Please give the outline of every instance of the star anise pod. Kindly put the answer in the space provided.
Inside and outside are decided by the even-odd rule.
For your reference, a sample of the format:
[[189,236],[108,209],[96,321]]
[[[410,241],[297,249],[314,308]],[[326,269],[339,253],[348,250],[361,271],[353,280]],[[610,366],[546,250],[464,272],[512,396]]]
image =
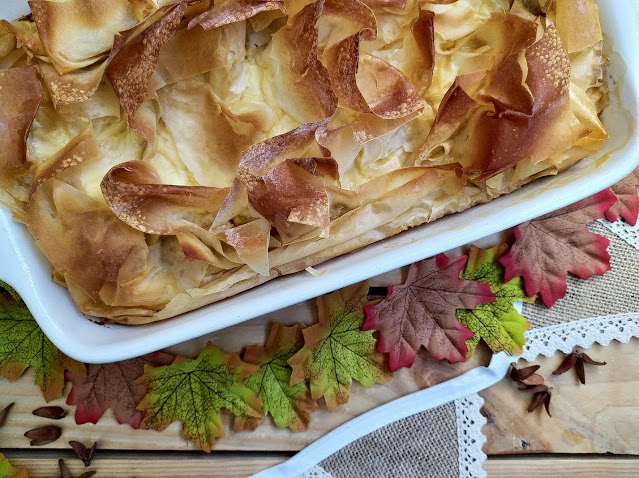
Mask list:
[[528,408],[528,413],[532,412],[543,404],[547,413],[549,417],[552,417],[549,406],[551,400],[552,394],[549,388],[545,385],[535,385],[537,386],[528,387],[521,390],[528,392],[534,393],[533,399],[531,403]]
[[538,365],[534,365],[527,367],[519,369],[516,368],[516,364],[513,362],[511,366],[510,376],[512,380],[517,382],[528,386],[541,385],[545,382],[541,375],[534,373],[541,367]]
[[76,453],[81,460],[82,460],[86,467],[90,466],[92,460],[94,455],[97,444],[95,441],[93,445],[89,450],[85,445],[80,442],[76,441],[70,441],[69,443]]
[[544,383],[544,379],[541,375],[534,373],[541,367],[538,365],[534,365],[519,369],[516,368],[514,361],[511,366],[510,376],[512,380],[523,385],[518,390],[534,394],[533,399],[528,408],[528,412],[532,412],[543,404],[548,415],[552,417],[549,407],[551,398],[551,393],[549,388]]
[[606,365],[606,362],[599,362],[594,360],[584,352],[580,351],[575,351],[568,355],[553,373],[553,375],[561,375],[574,367],[576,373],[579,380],[582,384],[586,383],[584,366],[584,362],[592,365],[601,366]]

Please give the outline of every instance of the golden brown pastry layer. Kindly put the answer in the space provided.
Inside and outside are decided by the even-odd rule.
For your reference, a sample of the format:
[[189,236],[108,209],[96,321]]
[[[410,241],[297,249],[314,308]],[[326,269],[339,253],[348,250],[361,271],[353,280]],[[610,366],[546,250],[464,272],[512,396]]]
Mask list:
[[315,1],[227,0],[223,2],[184,0],[69,0],[62,2],[32,0],[32,18],[0,23],[0,123],[11,133],[0,137],[0,199],[29,230],[84,313],[132,325],[162,320],[230,296],[278,276],[294,272],[511,191],[539,177],[556,174],[598,149],[608,136],[598,117],[607,100],[602,37],[595,0],[319,0]]

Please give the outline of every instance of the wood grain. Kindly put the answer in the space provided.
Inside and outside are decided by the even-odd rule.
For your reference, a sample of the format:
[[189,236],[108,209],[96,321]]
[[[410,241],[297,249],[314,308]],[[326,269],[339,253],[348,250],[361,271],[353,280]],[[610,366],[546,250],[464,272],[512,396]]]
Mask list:
[[[454,377],[474,367],[487,364],[491,353],[484,347],[480,347],[474,357],[468,363],[452,365],[444,361],[434,361],[422,350],[411,369],[402,369],[395,374],[395,378],[383,385],[376,385],[368,389],[356,383],[352,385],[351,400],[334,413],[328,413],[322,400],[318,411],[313,412],[310,428],[307,432],[297,433],[277,428],[269,417],[253,432],[231,433],[215,442],[214,450],[275,451],[290,451],[299,450],[348,420],[389,401]],[[192,450],[192,445],[179,437],[180,423],[175,423],[162,433],[145,430],[134,430],[128,425],[118,425],[109,409],[97,424],[76,425],[73,416],[75,407],[66,405],[63,398],[49,404],[62,406],[69,411],[69,416],[55,423],[63,427],[63,436],[56,442],[49,444],[45,448],[66,448],[69,439],[88,443],[98,441],[101,449],[126,450]],[[195,357],[209,340],[227,351],[240,351],[243,346],[263,344],[271,324],[276,320],[288,325],[299,322],[307,324],[316,322],[315,301],[308,301],[229,328],[171,348],[172,352],[189,357]],[[33,383],[33,373],[29,371],[12,385],[0,378],[0,408],[11,402],[16,402],[5,424],[0,430],[0,448],[29,448],[29,440],[22,435],[31,428],[54,422],[31,415],[33,410],[45,404],[39,389]],[[371,280],[371,285],[384,285],[402,282],[406,270],[397,270]],[[231,417],[225,413],[223,419],[227,430],[231,430]],[[64,396],[68,395],[70,384],[66,385]]]
[[[76,477],[89,470],[96,471],[96,478],[103,477],[167,478],[184,477],[195,478],[199,477],[216,478],[244,478],[285,461],[289,455],[275,454],[264,455],[238,454],[226,454],[220,457],[214,454],[208,457],[198,458],[107,458],[96,459],[88,469],[79,459],[63,458],[72,475]],[[48,478],[60,476],[58,458],[14,458],[9,453],[8,457],[13,467],[27,469],[31,478]]]
[[[243,478],[280,463],[286,459],[289,455],[275,454],[226,454],[197,458],[122,458],[104,457],[95,460],[89,469],[97,471],[96,477],[105,476],[148,478],[172,478],[179,476],[194,478],[200,477],[215,478]],[[575,478],[592,477],[637,478],[639,468],[639,458],[593,457],[585,458],[545,457],[489,458],[484,465],[488,478],[511,478],[515,476],[525,476],[529,478]],[[31,478],[45,478],[59,475],[57,458],[14,457],[9,454],[10,461],[14,466],[27,469]],[[75,477],[87,470],[78,459],[65,458],[65,463]]]
[[[518,391],[513,381],[506,379],[480,394],[485,398],[484,412],[489,423],[482,429],[488,440],[483,450],[490,455],[532,453],[607,453],[639,455],[639,340],[633,338],[627,345],[614,341],[605,347],[597,344],[586,352],[594,359],[606,361],[608,365],[600,367],[586,365],[586,385],[580,385],[573,370],[559,376],[553,376],[552,372],[563,360],[564,355],[559,353],[549,358],[541,357],[533,363],[541,365],[539,372],[546,380],[547,385],[552,387],[551,418],[539,410],[532,413],[526,411],[531,398],[528,394]],[[639,467],[634,475],[639,476]]]
[[587,458],[583,457],[561,458],[557,457],[543,458],[516,458],[500,459],[490,458],[483,464],[489,478],[510,478],[520,476],[524,476],[528,478],[582,478],[586,477],[593,478],[599,477],[612,478],[636,478],[639,474],[639,458],[605,458],[599,457]]

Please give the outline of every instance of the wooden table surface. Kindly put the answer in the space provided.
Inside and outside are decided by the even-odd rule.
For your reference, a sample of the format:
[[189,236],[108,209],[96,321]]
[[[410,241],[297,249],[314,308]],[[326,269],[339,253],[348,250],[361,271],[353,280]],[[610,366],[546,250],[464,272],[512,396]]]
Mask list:
[[[367,389],[355,383],[349,403],[330,414],[323,405],[313,414],[310,430],[301,434],[279,429],[268,419],[254,432],[231,433],[217,441],[211,454],[196,451],[179,436],[179,424],[175,423],[162,433],[144,430],[134,430],[127,425],[118,425],[109,410],[97,424],[75,425],[72,413],[58,423],[63,429],[63,437],[52,444],[34,450],[23,435],[25,431],[43,424],[43,419],[33,416],[30,412],[45,403],[30,371],[12,385],[0,378],[0,408],[11,402],[16,402],[7,422],[0,430],[0,452],[7,456],[15,466],[28,468],[30,477],[59,477],[57,459],[64,458],[74,477],[86,470],[67,445],[69,440],[78,440],[85,443],[100,442],[96,457],[90,469],[98,472],[97,476],[148,477],[245,477],[283,461],[305,446],[342,423],[364,412],[391,400],[458,375],[468,369],[488,362],[491,353],[482,346],[468,363],[454,365],[429,359],[426,353],[420,353],[413,368],[400,370],[390,382]],[[505,380],[483,392],[488,423],[484,430],[487,440],[484,451],[490,456],[484,466],[490,477],[510,477],[524,475],[528,477],[572,476],[639,477],[639,339],[626,344],[613,342],[606,348],[596,345],[589,352],[594,358],[608,362],[606,367],[587,367],[587,385],[580,385],[572,372],[559,376],[550,375],[562,359],[560,355],[535,361],[553,389],[552,418],[540,413],[526,413],[530,397],[517,389],[511,381]],[[298,322],[312,323],[315,319],[314,302],[309,301],[169,349],[186,356],[195,356],[208,339],[228,351],[239,351],[244,345],[262,344],[269,325],[276,320],[286,324]],[[401,282],[403,271],[396,271],[374,279],[372,286]],[[69,408],[62,399],[50,403]]]

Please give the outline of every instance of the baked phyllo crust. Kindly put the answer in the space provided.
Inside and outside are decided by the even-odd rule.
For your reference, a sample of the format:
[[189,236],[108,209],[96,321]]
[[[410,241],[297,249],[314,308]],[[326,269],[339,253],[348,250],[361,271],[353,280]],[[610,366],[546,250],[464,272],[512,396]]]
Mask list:
[[0,200],[26,225],[53,267],[53,279],[67,286],[83,313],[122,323],[139,324],[165,319],[238,293],[281,275],[296,272],[405,230],[503,195],[541,176],[554,175],[599,149],[608,136],[598,116],[607,103],[606,63],[595,0],[228,0],[219,2],[188,0],[31,0],[31,16],[0,24]]

